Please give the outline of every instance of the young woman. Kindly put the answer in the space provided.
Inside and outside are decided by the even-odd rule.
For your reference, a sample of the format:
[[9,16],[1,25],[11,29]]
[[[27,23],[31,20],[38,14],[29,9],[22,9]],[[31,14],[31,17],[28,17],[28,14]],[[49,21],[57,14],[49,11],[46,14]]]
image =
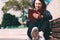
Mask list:
[[[49,21],[50,19],[51,21],[52,17],[49,11],[46,10],[46,5],[43,0],[34,0],[33,4],[33,8],[35,9],[29,9],[28,12],[28,19],[27,23],[28,29],[27,34],[30,39],[32,40],[36,39],[34,40],[38,39],[37,40],[39,39],[39,32],[41,32],[41,31],[45,33],[44,34],[45,40],[48,40],[50,32],[50,28]],[[43,34],[44,33],[42,33],[42,34]]]

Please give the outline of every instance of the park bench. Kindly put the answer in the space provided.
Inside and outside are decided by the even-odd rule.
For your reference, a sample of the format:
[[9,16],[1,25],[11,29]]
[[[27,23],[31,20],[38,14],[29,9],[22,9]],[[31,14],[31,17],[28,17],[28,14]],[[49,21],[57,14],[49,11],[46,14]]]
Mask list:
[[60,18],[56,18],[58,19],[53,20],[50,22],[51,26],[51,37],[50,35],[51,38],[49,39],[54,40],[60,40]]

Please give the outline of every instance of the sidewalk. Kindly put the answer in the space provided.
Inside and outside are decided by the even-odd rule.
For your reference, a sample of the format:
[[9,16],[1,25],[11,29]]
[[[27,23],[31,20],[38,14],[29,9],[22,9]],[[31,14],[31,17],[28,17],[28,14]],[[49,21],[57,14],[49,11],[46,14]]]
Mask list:
[[0,39],[2,40],[6,40],[4,39],[9,40],[26,40],[28,38],[27,35],[27,29],[29,28],[23,28],[19,29],[0,29]]

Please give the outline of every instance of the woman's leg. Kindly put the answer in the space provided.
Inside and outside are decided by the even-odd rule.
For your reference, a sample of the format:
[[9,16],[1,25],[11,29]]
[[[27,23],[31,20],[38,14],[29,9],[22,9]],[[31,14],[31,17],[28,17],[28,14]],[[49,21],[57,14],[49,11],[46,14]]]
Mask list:
[[39,31],[43,31],[44,33],[45,40],[48,40],[50,32],[48,27],[50,26],[46,23],[48,22],[44,22],[42,19],[42,21],[38,21],[37,23]]
[[49,39],[50,31],[48,27],[50,27],[48,25],[44,25],[44,27],[43,25],[41,29],[44,33],[45,40],[48,40]]
[[31,34],[32,29],[35,25],[35,23],[31,21],[30,21],[28,22],[27,23],[28,29],[27,34],[30,39],[32,39]]

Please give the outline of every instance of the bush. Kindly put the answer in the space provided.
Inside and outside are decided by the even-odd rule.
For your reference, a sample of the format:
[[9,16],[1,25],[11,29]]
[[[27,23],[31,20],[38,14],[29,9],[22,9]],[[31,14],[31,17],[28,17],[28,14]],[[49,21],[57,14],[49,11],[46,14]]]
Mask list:
[[16,15],[12,15],[8,13],[6,13],[3,15],[2,22],[2,27],[11,26],[19,26],[21,24],[18,22],[18,18],[14,16]]

